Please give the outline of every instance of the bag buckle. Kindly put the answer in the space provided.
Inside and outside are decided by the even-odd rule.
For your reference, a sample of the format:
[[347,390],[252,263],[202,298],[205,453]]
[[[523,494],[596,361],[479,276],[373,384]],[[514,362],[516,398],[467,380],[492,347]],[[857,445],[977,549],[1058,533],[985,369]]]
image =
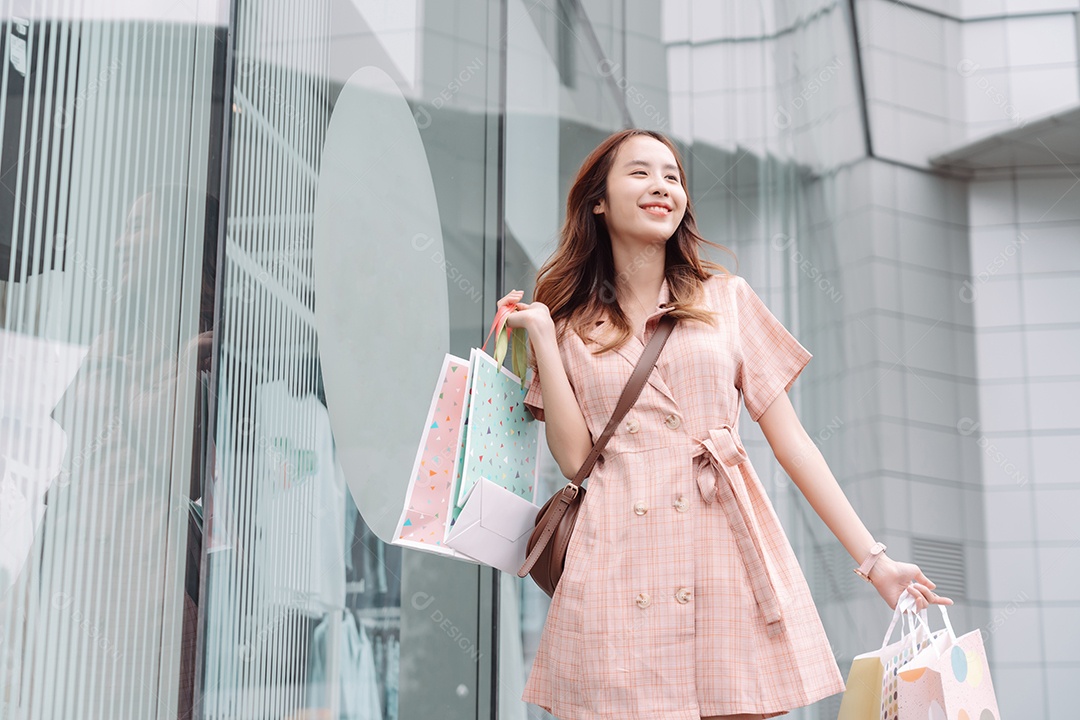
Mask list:
[[570,501],[572,501],[577,497],[580,487],[571,481],[567,483],[562,492],[565,495],[567,491],[571,491],[569,498]]

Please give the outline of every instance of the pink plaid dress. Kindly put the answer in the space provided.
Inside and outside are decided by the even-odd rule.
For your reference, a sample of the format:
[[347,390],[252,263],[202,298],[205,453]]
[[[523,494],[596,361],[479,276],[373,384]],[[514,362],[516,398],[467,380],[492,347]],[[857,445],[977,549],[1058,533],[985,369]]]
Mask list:
[[[695,720],[716,715],[759,713],[772,718],[846,689],[802,571],[772,506],[737,434],[741,394],[755,423],[773,400],[788,389],[812,356],[779,322],[741,276],[717,275],[705,282],[707,303],[720,314],[717,328],[683,320],[675,327],[640,398],[615,432],[588,480],[585,498],[522,700],[541,706],[562,720],[631,719]],[[593,438],[602,432],[645,345],[634,336],[620,348],[596,357],[575,333],[568,332],[560,347],[561,357]],[[538,420],[544,418],[539,378],[534,377],[524,402]],[[666,280],[655,310],[645,322],[645,342],[650,338],[669,298]]]

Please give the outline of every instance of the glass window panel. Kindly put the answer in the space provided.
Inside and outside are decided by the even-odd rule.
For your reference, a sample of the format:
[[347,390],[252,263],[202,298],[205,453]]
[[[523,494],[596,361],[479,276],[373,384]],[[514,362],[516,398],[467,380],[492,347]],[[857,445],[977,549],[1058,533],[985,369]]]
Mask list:
[[3,127],[0,192],[0,402],[0,637],[1,717],[174,717],[186,709],[194,665],[196,588],[187,572],[187,543],[195,523],[199,467],[191,451],[198,424],[198,389],[209,367],[208,331],[213,307],[214,235],[205,228],[217,220],[210,148],[221,136],[214,132],[215,26],[186,9],[147,4],[140,19],[84,17],[57,3],[44,3],[28,16],[6,15],[0,25],[0,121]]

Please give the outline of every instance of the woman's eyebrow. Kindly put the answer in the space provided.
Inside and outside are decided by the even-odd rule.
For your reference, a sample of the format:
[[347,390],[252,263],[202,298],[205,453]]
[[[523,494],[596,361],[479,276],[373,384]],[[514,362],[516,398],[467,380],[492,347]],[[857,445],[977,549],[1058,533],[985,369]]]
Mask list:
[[[633,165],[646,165],[650,164],[645,161],[641,160],[631,160],[625,163],[626,168]],[[668,163],[662,166],[664,170],[678,171],[678,168],[675,164]]]

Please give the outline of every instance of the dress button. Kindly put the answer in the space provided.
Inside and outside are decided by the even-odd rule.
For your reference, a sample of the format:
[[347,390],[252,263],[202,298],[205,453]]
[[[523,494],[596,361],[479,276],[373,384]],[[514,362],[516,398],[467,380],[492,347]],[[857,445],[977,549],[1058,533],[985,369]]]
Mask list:
[[637,433],[640,429],[640,422],[637,420],[632,418],[626,421],[626,428],[629,433]]
[[646,502],[642,501],[638,501],[634,506],[634,512],[639,516],[645,515],[648,510],[648,506]]
[[683,587],[677,591],[675,596],[677,601],[681,604],[685,604],[689,602],[692,596],[692,592],[689,588]]
[[685,497],[686,496],[680,496],[674,505],[677,512],[685,512],[689,509],[689,504]]
[[642,592],[637,595],[636,602],[639,607],[643,609],[647,608],[651,603],[651,597],[646,593]]
[[678,415],[673,414],[669,414],[665,419],[665,423],[669,428],[674,429],[679,428],[681,424],[681,420]]

